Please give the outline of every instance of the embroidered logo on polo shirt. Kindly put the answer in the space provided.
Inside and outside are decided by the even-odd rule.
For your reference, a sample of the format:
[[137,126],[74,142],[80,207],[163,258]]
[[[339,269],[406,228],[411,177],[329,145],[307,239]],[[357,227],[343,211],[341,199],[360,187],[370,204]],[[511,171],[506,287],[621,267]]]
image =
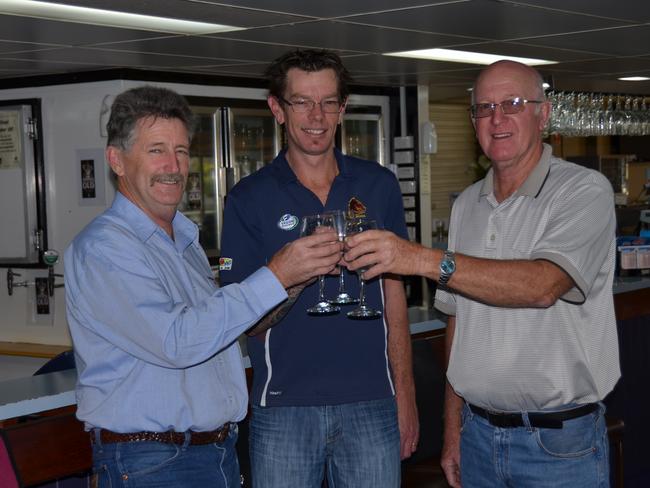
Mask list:
[[299,220],[296,216],[289,214],[284,214],[280,219],[277,224],[278,228],[282,230],[289,231],[297,227]]
[[366,217],[366,207],[360,200],[355,197],[351,197],[348,203],[348,210],[347,212],[349,217],[356,218]]
[[223,257],[219,257],[219,270],[222,271],[228,271],[232,269],[232,258]]

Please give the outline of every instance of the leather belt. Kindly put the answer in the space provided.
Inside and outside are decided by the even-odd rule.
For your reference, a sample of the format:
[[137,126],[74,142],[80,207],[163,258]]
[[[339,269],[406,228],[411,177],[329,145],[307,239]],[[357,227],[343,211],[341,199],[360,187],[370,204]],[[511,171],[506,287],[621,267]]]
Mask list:
[[[127,442],[157,442],[171,444],[185,444],[186,433],[173,431],[161,432],[144,431],[131,433],[117,433],[104,429],[100,429],[100,441],[105,444]],[[221,427],[212,431],[189,431],[190,435],[190,445],[203,445],[217,443],[222,443],[227,437],[231,429],[232,423],[226,423]],[[94,432],[90,431],[91,442],[95,442]]]
[[[531,427],[541,428],[562,429],[564,421],[575,419],[596,411],[599,407],[599,403],[588,403],[572,409],[545,413],[537,412],[529,412],[528,417]],[[522,413],[509,413],[491,412],[477,406],[468,403],[468,406],[473,413],[487,420],[492,426],[504,428],[508,428],[521,427],[525,426]]]

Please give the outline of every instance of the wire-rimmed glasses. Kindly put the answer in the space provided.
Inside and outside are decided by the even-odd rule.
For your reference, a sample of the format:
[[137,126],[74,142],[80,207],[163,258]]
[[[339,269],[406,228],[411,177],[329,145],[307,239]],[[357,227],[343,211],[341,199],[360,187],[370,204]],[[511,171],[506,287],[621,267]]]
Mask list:
[[518,97],[511,99],[505,100],[499,103],[478,103],[470,106],[470,113],[473,118],[483,118],[492,116],[497,108],[497,107],[501,107],[503,114],[512,115],[522,112],[525,108],[526,104],[531,103],[539,104],[544,102],[540,100],[529,100]]
[[[303,217],[301,221],[300,234],[301,237],[312,235],[320,228],[334,228],[334,221],[332,215],[320,214]],[[324,296],[324,275],[319,275],[318,279],[319,283],[319,293],[317,303],[307,309],[307,313],[311,315],[332,315],[340,312],[340,308],[334,304],[330,303]]]
[[322,100],[318,102],[310,99],[299,98],[288,100],[283,97],[278,97],[283,103],[291,107],[292,110],[297,113],[305,113],[310,112],[314,109],[316,105],[319,105],[323,113],[339,113],[344,105],[338,98],[331,98]]

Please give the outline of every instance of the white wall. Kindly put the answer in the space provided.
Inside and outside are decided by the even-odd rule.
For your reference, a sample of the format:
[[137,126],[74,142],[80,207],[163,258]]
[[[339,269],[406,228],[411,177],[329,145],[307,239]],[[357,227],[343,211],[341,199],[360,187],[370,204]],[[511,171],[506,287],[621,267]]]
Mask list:
[[[108,168],[104,164],[105,203],[95,206],[80,206],[79,197],[76,152],[81,149],[104,149],[106,141],[100,134],[100,113],[102,101],[106,95],[116,95],[126,89],[143,84],[142,82],[116,80],[100,82],[15,89],[0,91],[0,100],[31,98],[41,98],[46,192],[46,205],[49,248],[63,252],[74,236],[95,216],[109,206],[114,195],[114,190],[110,182]],[[65,316],[64,289],[57,288],[53,300],[53,313],[49,316],[36,316],[33,304],[34,287],[14,289],[13,296],[8,296],[6,282],[6,269],[0,269],[0,341],[71,345]],[[180,84],[155,83],[175,90],[183,95],[213,97],[264,99],[267,91],[259,89]],[[23,275],[15,280],[32,280],[36,277],[47,277],[47,270],[13,269]],[[56,273],[63,273],[62,259],[55,269]],[[7,211],[8,202],[3,202],[2,211]]]

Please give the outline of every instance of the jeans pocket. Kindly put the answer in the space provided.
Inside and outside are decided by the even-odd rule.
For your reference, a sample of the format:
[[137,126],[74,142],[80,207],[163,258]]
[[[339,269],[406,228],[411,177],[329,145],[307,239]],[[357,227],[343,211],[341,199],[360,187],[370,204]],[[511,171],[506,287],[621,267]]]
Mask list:
[[181,447],[177,445],[155,442],[134,442],[121,444],[120,455],[118,456],[121,473],[129,477],[133,477],[146,475],[154,473],[166,467],[180,457],[181,453]]
[[598,441],[596,424],[597,414],[590,414],[580,418],[564,422],[562,429],[555,429],[541,428],[535,430],[535,434],[538,444],[543,451],[552,456],[557,457],[572,458],[585,456],[594,453],[596,449]]

